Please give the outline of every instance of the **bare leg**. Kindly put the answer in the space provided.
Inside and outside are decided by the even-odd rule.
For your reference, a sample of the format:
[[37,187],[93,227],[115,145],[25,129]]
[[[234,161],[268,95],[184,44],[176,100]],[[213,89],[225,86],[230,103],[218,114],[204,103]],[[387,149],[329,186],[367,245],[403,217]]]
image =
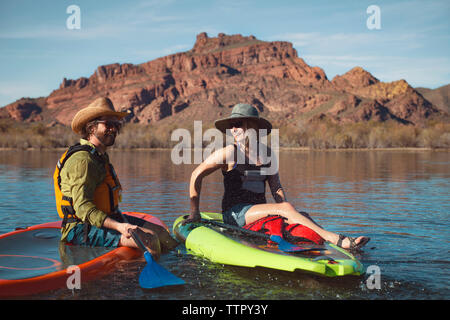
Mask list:
[[[339,239],[339,235],[324,229],[312,220],[308,215],[299,213],[289,202],[284,202],[282,203],[271,203],[254,205],[248,210],[245,216],[246,224],[253,222],[268,215],[281,215],[287,219],[288,224],[297,223],[308,227],[317,233],[326,240],[336,245]],[[350,248],[350,239],[345,238],[342,243],[342,248]],[[356,245],[362,242],[365,237],[360,236],[355,241]]]

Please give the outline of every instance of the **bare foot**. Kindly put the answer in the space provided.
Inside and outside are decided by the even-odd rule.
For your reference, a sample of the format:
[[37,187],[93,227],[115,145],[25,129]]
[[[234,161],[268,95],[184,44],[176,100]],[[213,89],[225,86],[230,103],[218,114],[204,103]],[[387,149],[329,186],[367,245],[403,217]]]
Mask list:
[[370,239],[369,237],[361,236],[357,238],[341,235],[337,235],[336,240],[331,242],[333,243],[340,247],[345,249],[354,250],[359,249],[368,243]]

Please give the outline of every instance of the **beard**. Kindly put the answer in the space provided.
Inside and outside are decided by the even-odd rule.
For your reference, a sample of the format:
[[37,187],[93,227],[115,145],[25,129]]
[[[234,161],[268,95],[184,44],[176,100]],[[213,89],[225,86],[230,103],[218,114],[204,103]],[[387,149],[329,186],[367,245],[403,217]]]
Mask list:
[[111,132],[105,131],[107,132],[102,132],[96,131],[94,134],[97,139],[105,146],[107,147],[111,146],[115,143],[115,139],[117,135],[117,133],[113,132],[109,131]]

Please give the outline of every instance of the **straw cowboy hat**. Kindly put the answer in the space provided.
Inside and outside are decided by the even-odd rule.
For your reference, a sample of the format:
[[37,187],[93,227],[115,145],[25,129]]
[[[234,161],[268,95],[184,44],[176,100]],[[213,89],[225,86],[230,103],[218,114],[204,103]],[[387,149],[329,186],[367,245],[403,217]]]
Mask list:
[[81,135],[83,129],[87,123],[97,118],[104,116],[114,116],[120,119],[124,117],[129,114],[126,112],[119,112],[115,111],[113,104],[110,99],[105,97],[102,97],[95,100],[85,108],[84,108],[77,112],[72,121],[71,127],[74,132]]
[[248,104],[239,103],[234,106],[231,114],[228,118],[220,119],[215,122],[215,127],[222,132],[225,133],[227,129],[231,129],[231,123],[236,120],[243,119],[241,120],[251,119],[255,120],[258,124],[258,129],[267,129],[267,134],[270,134],[272,127],[271,123],[267,120],[259,116],[258,110],[254,107]]

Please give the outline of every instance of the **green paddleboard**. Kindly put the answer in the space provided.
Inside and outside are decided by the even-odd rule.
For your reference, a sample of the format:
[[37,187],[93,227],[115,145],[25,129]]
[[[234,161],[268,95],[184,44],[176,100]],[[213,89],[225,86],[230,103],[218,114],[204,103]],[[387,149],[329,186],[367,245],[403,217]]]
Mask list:
[[[317,248],[317,250],[298,252],[282,252],[277,245],[271,245],[260,238],[244,234],[240,232],[231,232],[223,228],[203,223],[193,223],[181,224],[188,216],[181,216],[174,222],[173,230],[178,240],[184,243],[188,252],[205,258],[213,262],[228,265],[247,267],[262,267],[293,272],[299,270],[325,276],[332,277],[353,275],[357,276],[364,273],[364,267],[354,256],[345,250],[330,243],[322,245],[308,244],[300,246],[305,249]],[[205,219],[219,222],[223,222],[221,213],[204,213],[200,215]]]

